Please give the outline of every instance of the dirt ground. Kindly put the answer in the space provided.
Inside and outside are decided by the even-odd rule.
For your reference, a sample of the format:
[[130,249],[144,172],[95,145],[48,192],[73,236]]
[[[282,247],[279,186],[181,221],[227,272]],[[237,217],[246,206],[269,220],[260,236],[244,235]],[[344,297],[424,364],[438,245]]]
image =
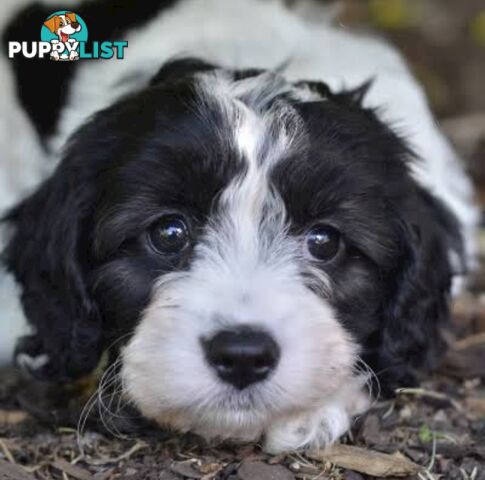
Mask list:
[[[198,479],[266,480],[391,478],[404,477],[424,479],[485,480],[485,228],[480,235],[482,265],[467,290],[454,302],[454,331],[450,340],[451,348],[439,371],[418,389],[405,390],[398,393],[395,400],[377,403],[366,416],[357,420],[350,434],[342,440],[342,444],[328,451],[270,457],[262,453],[258,445],[207,445],[194,436],[178,436],[144,426],[131,430],[133,422],[104,415],[105,425],[101,423],[95,406],[79,438],[76,432],[78,418],[92,386],[89,382],[65,388],[51,387],[22,380],[11,370],[0,371],[0,480],[57,479],[152,479],[165,480]],[[481,0],[346,0],[338,20],[345,27],[377,29],[390,38],[404,51],[414,72],[422,81],[441,124],[464,157],[477,185],[478,199],[485,205],[485,53],[485,3]]]

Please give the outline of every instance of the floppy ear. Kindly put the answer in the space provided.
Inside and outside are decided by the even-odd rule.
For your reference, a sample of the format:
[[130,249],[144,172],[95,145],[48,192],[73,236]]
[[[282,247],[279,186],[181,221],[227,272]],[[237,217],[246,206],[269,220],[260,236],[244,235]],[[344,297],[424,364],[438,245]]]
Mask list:
[[[407,217],[402,220],[402,252],[400,261],[390,281],[389,301],[385,306],[383,323],[379,344],[376,350],[377,358],[377,366],[376,371],[381,381],[384,393],[392,394],[396,388],[412,386],[416,383],[420,371],[429,371],[436,367],[439,360],[446,349],[446,342],[443,335],[448,325],[451,283],[454,273],[463,273],[465,263],[460,228],[455,218],[442,203],[424,190],[418,189],[417,200],[408,207]],[[455,259],[455,265],[450,264]]]
[[76,14],[72,12],[66,12],[65,15],[71,22],[76,22]]
[[59,26],[59,19],[57,15],[55,15],[44,22],[44,26],[45,26],[53,33],[55,33],[57,30]]
[[36,377],[42,379],[68,381],[92,370],[97,364],[102,348],[101,322],[97,307],[86,287],[85,279],[88,268],[88,257],[87,253],[89,238],[85,224],[91,212],[93,200],[93,188],[83,175],[83,169],[62,163],[53,176],[42,185],[39,190],[11,211],[6,220],[13,228],[13,235],[4,253],[4,261],[22,287],[22,305],[27,318],[33,329],[33,334],[20,340],[17,345],[16,359]]

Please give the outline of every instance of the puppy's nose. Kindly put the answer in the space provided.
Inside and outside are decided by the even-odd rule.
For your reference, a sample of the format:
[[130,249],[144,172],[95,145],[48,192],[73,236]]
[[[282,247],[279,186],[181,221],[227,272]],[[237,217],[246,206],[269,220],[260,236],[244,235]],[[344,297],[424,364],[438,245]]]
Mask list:
[[72,22],[71,25],[73,29],[76,29],[81,25],[77,22]]
[[207,361],[215,370],[220,378],[226,382],[241,390],[252,384],[264,380],[275,368],[279,360],[280,354],[279,347],[273,338],[265,332],[248,328],[237,331],[221,331],[210,339],[202,341]]

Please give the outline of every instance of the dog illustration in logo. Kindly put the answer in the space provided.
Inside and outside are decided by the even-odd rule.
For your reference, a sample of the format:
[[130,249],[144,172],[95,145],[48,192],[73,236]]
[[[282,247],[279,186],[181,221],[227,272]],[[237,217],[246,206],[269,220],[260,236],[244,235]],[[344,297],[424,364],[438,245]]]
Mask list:
[[[44,24],[50,31],[58,36],[59,41],[65,44],[68,44],[71,35],[80,31],[82,28],[81,24],[77,21],[76,14],[72,12],[67,12],[64,14],[54,15],[44,22]],[[79,60],[79,53],[75,50],[70,51],[69,56],[61,56],[58,51],[52,49],[51,56],[50,54],[52,60]]]

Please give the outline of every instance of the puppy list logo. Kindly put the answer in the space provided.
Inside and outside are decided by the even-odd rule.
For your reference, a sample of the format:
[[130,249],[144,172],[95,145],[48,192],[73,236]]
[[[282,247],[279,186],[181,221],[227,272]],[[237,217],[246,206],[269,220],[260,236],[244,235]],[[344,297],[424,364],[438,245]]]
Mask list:
[[15,41],[9,42],[9,58],[13,58],[17,55],[21,55],[26,58],[44,58],[48,55],[51,60],[58,61],[75,61],[81,59],[109,59],[113,58],[124,59],[124,49],[128,47],[128,41],[95,41],[88,45],[88,29],[83,19],[77,14],[71,11],[64,10],[54,12],[43,23],[39,42],[23,42]]

